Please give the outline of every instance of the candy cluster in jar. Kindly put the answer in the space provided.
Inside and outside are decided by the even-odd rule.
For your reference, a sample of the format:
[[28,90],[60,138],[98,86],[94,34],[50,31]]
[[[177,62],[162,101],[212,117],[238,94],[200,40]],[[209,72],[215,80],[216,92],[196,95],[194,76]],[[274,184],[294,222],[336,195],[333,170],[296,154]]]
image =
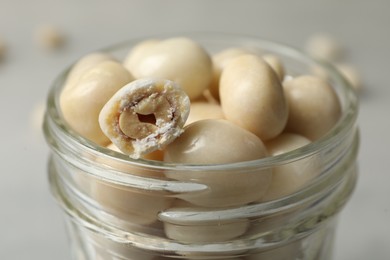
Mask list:
[[[60,97],[60,103],[64,118],[73,129],[84,137],[98,144],[124,153],[135,159],[143,159],[190,165],[225,164],[255,160],[287,152],[303,146],[324,136],[336,123],[340,117],[340,105],[336,94],[327,81],[311,75],[285,75],[282,61],[276,56],[263,53],[259,50],[234,47],[210,54],[197,43],[187,38],[178,37],[162,40],[149,40],[141,42],[133,48],[122,62],[104,53],[93,53],[79,60],[70,72]],[[276,199],[298,190],[319,174],[316,157],[310,157],[305,161],[301,161],[276,168],[247,173],[236,173],[222,179],[215,173],[201,172],[194,175],[166,171],[163,176],[154,176],[132,168],[122,168],[122,164],[111,166],[135,175],[156,178],[167,178],[180,181],[194,181],[207,186],[207,192],[199,192],[168,197],[147,196],[93,179],[84,179],[93,198],[97,200],[101,207],[119,218],[141,225],[154,225],[158,219],[162,221],[164,233],[168,238],[185,243],[207,243],[227,241],[243,235],[248,232],[250,224],[247,220],[225,224],[206,223],[203,228],[180,225],[164,220],[164,215],[159,217],[159,212],[173,212],[177,209],[204,211],[234,207]],[[269,254],[275,258],[285,250]],[[292,245],[290,251],[296,251],[296,246]]]

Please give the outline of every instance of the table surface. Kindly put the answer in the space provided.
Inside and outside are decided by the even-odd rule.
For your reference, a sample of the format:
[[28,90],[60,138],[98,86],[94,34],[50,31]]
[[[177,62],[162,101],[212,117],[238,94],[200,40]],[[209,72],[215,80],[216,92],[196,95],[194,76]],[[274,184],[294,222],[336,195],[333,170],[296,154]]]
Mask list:
[[[93,50],[134,37],[160,32],[195,31],[219,31],[254,35],[302,48],[310,35],[319,32],[331,33],[346,47],[347,53],[346,61],[358,68],[364,81],[364,91],[361,96],[359,123],[361,131],[361,146],[359,156],[360,173],[358,183],[352,198],[341,215],[336,241],[335,260],[381,260],[390,259],[390,199],[389,144],[390,122],[388,114],[390,109],[389,90],[390,30],[389,1],[310,1],[306,0],[285,2],[277,1],[181,1],[177,0],[155,1],[52,1],[38,0],[33,3],[13,0],[0,0],[0,38],[7,43],[7,55],[0,63],[0,111],[2,144],[0,170],[0,202],[2,206],[0,224],[0,259],[15,259],[64,260],[69,258],[67,243],[61,212],[50,195],[46,172],[46,164],[48,152],[40,127],[43,106],[50,84],[59,72],[80,56]],[[34,40],[34,30],[44,24],[56,25],[66,36],[66,45],[60,50],[46,51],[39,48]]]

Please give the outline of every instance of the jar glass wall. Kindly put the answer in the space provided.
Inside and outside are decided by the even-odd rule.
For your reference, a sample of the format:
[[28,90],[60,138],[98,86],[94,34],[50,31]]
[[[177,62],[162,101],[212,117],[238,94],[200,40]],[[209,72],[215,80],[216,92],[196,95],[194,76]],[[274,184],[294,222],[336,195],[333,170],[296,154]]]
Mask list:
[[[332,256],[333,239],[339,212],[347,201],[355,185],[357,172],[356,157],[358,148],[357,113],[357,98],[354,92],[337,72],[327,65],[318,63],[295,50],[283,45],[250,37],[209,33],[182,34],[192,38],[208,50],[211,54],[229,47],[246,47],[256,51],[276,54],[283,61],[287,75],[293,76],[312,73],[313,69],[321,69],[337,92],[342,108],[342,118],[324,137],[298,149],[279,155],[252,161],[219,165],[186,165],[139,159],[134,160],[125,155],[94,144],[75,133],[64,120],[59,105],[59,96],[68,71],[60,75],[54,83],[49,94],[44,126],[45,136],[51,148],[48,170],[52,193],[65,213],[65,220],[71,243],[73,259],[226,259],[265,260],[272,259],[329,260]],[[298,164],[301,169],[316,171],[316,177],[294,193],[276,199],[256,200],[256,186],[262,175],[281,167],[296,167]],[[122,60],[131,48],[142,39],[135,39],[104,50]]]

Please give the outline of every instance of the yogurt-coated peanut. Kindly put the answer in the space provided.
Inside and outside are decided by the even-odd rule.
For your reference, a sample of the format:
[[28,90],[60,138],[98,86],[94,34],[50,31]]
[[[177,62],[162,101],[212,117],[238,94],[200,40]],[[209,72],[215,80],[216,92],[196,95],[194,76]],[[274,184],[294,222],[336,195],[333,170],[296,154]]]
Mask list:
[[[185,243],[210,243],[221,242],[229,240],[244,234],[249,226],[249,221],[246,219],[242,219],[237,221],[192,221],[186,222],[180,221],[177,223],[164,221],[164,230],[167,237]],[[195,206],[187,208],[173,208],[167,209],[171,214],[176,211],[179,212],[200,212],[214,210],[209,208],[200,208]]]
[[[126,230],[140,229],[139,225],[148,225],[155,222],[160,211],[170,207],[175,199],[168,197],[166,193],[162,191],[155,191],[136,189],[111,183],[105,180],[101,180],[83,172],[76,172],[72,178],[81,191],[94,200],[98,208],[107,214],[98,214],[102,218],[106,218],[107,221]],[[112,169],[134,176],[142,177],[152,179],[160,179],[165,178],[164,174],[160,171],[133,166],[121,160],[113,160],[109,158],[99,157],[92,158],[97,164],[107,166]],[[106,147],[119,153],[118,148],[111,144]]]
[[[217,53],[212,56],[213,66],[213,77],[209,88],[212,95],[219,101],[219,83],[222,71],[230,61],[237,57],[242,55],[251,54],[260,56],[260,53],[250,49],[236,47],[232,48],[225,49]],[[282,63],[280,59],[275,55],[270,54],[266,54],[261,56],[275,72],[278,76],[281,81],[283,80],[284,76],[284,68]]]
[[[127,188],[123,186],[112,184],[96,179],[91,180],[91,190],[93,199],[97,201],[102,209],[115,217],[124,221],[130,226],[150,224],[156,221],[158,213],[159,212],[170,207],[170,206],[174,199],[167,197],[162,193],[138,190]],[[133,174],[134,170],[129,169],[129,174]]]
[[123,153],[127,154],[133,158],[138,158],[143,155],[164,147],[182,133],[182,128],[188,116],[190,107],[189,98],[179,86],[174,81],[166,80],[140,79],[132,82],[122,88],[112,96],[102,109],[99,116],[99,123],[104,133]]
[[282,82],[284,78],[285,74],[285,70],[282,62],[278,56],[271,54],[266,54],[261,57],[267,62],[267,63],[275,72],[278,76],[279,80]]
[[95,52],[86,55],[77,61],[72,67],[67,77],[65,85],[72,85],[76,83],[84,74],[87,71],[99,63],[105,61],[112,60],[110,61],[115,61],[115,58],[110,55],[106,53],[100,52]]
[[[214,164],[222,164],[246,161],[259,159],[267,156],[267,152],[263,143],[259,138],[250,132],[235,125],[226,120],[208,119],[195,122],[185,127],[184,133],[167,147],[164,153],[164,160],[168,162],[203,165]],[[242,205],[260,199],[265,193],[271,182],[271,169],[252,169],[244,172],[231,170],[227,171],[191,171],[187,172],[183,171],[178,173],[169,171],[165,174],[170,178],[185,181],[196,182],[207,185],[208,189],[204,191],[193,193],[179,194],[176,196],[197,205],[207,207],[220,207]]]
[[253,53],[249,50],[242,48],[234,47],[236,48],[231,48],[225,49],[217,53],[212,56],[213,74],[212,80],[209,88],[212,95],[218,100],[219,100],[219,84],[220,78],[222,71],[229,61],[241,55]]
[[[137,48],[142,54],[138,54],[136,49],[130,53],[125,64],[132,74],[137,78],[144,78],[148,77],[168,79],[178,83],[192,100],[200,96],[210,83],[212,75],[212,68],[211,59],[208,54],[199,44],[188,38],[180,37],[158,41],[160,42],[142,48]],[[132,62],[133,59],[139,62]]]
[[215,103],[201,102],[192,102],[190,108],[190,112],[188,118],[186,122],[186,126],[196,121],[202,120],[205,119],[224,119],[224,117],[222,109],[220,105]]
[[38,27],[34,33],[35,33],[35,39],[38,45],[43,48],[46,49],[50,50],[52,49],[56,49],[60,47],[64,44],[65,40],[65,36],[64,35],[60,29],[52,25],[43,25],[39,27]]
[[361,77],[356,68],[349,64],[345,63],[339,63],[335,64],[336,67],[339,71],[356,91],[360,92],[362,89],[362,81]]
[[200,223],[197,225],[193,223],[189,223],[186,225],[180,224],[176,224],[165,222],[164,225],[164,229],[167,237],[181,242],[188,243],[204,243],[221,242],[229,240],[244,234],[247,229],[249,225],[249,220],[242,220],[233,223],[229,222],[225,223],[221,222],[216,222]]
[[[167,237],[181,242],[194,243],[222,242],[239,236],[245,233],[249,226],[249,220],[245,219],[242,219],[238,221],[229,221],[225,220],[223,221],[218,218],[218,220],[191,220],[184,220],[177,216],[181,214],[201,214],[204,212],[212,212],[216,210],[215,208],[206,208],[200,207],[188,202],[178,199],[173,203],[171,208],[165,210],[164,213],[168,213],[169,216],[173,216],[173,218],[167,218],[161,215],[160,218],[164,224],[164,229]],[[190,256],[197,253],[187,253],[186,256]]]
[[98,118],[100,111],[104,105],[111,97],[114,93],[133,79],[132,75],[119,63],[114,61],[103,61],[89,69],[73,84],[67,84],[63,90],[60,97],[60,104],[63,115],[68,124],[77,132],[84,137],[100,145],[107,145],[110,141],[101,130],[99,125]]
[[288,110],[284,95],[282,86],[278,77],[274,71],[263,59],[258,56],[252,55],[241,55],[228,63],[222,73],[220,81],[220,97],[222,109],[226,119],[255,134],[263,140],[272,139],[282,132],[285,126],[288,115]]
[[329,62],[333,62],[341,59],[344,54],[344,49],[341,43],[335,38],[332,35],[324,33],[317,33],[310,36],[307,40],[305,47],[307,53],[314,58],[324,60]]
[[123,65],[130,71],[137,71],[137,67],[139,63],[143,60],[148,53],[149,49],[153,47],[158,43],[160,42],[160,40],[154,39],[149,39],[140,42],[131,48],[131,49],[125,58],[123,62]]
[[339,119],[341,114],[341,107],[337,95],[332,87],[324,80],[314,76],[306,75],[299,76],[284,82],[284,89],[289,109],[289,115],[286,127],[287,131],[302,135],[313,141],[321,137],[333,127]]
[[[313,156],[312,156],[278,166],[273,169],[273,175],[271,185],[262,199],[264,201],[276,199],[294,192],[305,185],[312,179],[319,174],[319,164],[318,157]],[[271,141],[265,143],[267,149],[271,156],[275,155],[279,155],[293,150],[303,146],[309,144],[310,140],[300,135],[289,133],[283,133]]]

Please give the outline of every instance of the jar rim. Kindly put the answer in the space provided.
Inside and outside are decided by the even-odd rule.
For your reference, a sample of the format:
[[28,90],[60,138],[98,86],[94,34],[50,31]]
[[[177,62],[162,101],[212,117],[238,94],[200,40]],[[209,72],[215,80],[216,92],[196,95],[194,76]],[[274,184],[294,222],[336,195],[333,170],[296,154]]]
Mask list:
[[97,51],[112,51],[121,48],[128,47],[148,38],[157,37],[162,38],[178,36],[189,37],[198,40],[203,38],[207,40],[220,41],[248,42],[269,50],[273,50],[305,63],[318,66],[325,70],[337,84],[344,98],[344,107],[340,118],[333,128],[320,138],[306,145],[288,152],[255,160],[241,162],[218,164],[209,164],[205,165],[197,164],[189,164],[175,163],[142,159],[133,159],[126,155],[101,146],[77,134],[67,123],[61,114],[61,110],[59,104],[59,97],[65,77],[70,70],[71,66],[58,75],[51,88],[47,100],[47,109],[45,118],[44,129],[46,138],[48,139],[48,120],[51,119],[67,141],[84,149],[95,155],[99,154],[113,160],[129,163],[134,166],[145,167],[157,170],[178,170],[209,171],[228,170],[258,167],[268,167],[294,161],[315,154],[330,145],[343,139],[349,130],[355,123],[357,117],[358,103],[357,95],[354,89],[340,73],[332,65],[322,61],[315,60],[297,49],[285,44],[267,40],[255,36],[241,35],[228,33],[202,32],[177,32],[179,33],[159,34],[131,39],[99,50]]

